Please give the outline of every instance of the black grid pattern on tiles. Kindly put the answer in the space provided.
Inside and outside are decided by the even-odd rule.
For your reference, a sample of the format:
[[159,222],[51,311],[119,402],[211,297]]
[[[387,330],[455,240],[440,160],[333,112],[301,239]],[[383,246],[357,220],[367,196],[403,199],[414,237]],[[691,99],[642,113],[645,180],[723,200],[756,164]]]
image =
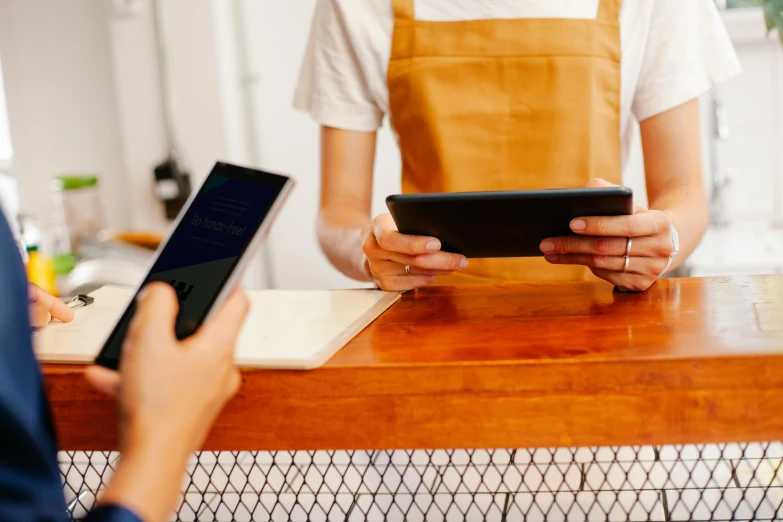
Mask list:
[[[221,452],[203,452],[192,455],[182,489],[183,494],[172,520],[193,521],[486,521],[680,521],[783,520],[783,443],[764,443],[664,446],[538,449],[374,451]],[[60,466],[70,516],[77,521],[90,508],[116,466],[119,454],[106,452],[60,452]]]

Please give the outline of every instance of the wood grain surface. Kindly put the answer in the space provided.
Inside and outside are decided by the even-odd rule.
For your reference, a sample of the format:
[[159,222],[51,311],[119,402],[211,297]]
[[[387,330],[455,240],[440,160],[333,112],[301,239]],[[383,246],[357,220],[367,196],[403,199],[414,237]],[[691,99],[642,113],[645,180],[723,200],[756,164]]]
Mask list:
[[[645,294],[619,294],[603,283],[574,283],[432,288],[409,293],[320,369],[311,372],[243,370],[243,387],[219,419],[204,448],[214,450],[490,448],[623,445],[757,441],[783,439],[783,276],[661,280]],[[88,389],[79,366],[43,366],[63,450],[109,450],[117,447],[115,402]]]

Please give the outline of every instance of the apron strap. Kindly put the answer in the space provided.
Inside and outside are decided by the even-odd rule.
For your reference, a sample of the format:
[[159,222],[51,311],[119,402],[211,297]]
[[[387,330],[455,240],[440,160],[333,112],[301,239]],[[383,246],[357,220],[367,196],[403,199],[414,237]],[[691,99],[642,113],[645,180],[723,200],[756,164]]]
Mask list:
[[600,1],[597,19],[607,21],[614,23],[618,23],[623,0],[598,0]]
[[395,19],[398,20],[413,21],[415,20],[414,7],[414,0],[393,0],[393,7]]

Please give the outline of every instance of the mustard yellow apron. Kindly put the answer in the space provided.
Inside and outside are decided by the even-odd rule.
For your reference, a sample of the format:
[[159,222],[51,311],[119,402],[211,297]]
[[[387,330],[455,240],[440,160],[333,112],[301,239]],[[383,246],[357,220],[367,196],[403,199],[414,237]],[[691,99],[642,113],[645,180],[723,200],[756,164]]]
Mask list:
[[[416,21],[413,0],[393,0],[395,19],[391,57],[388,70],[390,115],[399,139],[402,158],[402,185],[404,193],[419,193],[583,187],[591,178],[600,177],[618,185],[621,181],[620,96],[621,47],[619,17],[621,0],[601,0],[597,19],[505,19],[445,22]],[[541,258],[472,260],[465,272],[438,279],[438,284],[460,284],[519,281],[585,280],[590,272],[579,266],[550,265]]]

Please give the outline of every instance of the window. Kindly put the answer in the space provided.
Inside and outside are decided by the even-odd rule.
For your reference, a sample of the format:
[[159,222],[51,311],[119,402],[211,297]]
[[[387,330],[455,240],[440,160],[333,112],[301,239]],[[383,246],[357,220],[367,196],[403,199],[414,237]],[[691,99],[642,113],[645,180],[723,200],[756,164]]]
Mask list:
[[4,87],[4,81],[2,73],[2,61],[0,61],[0,172],[8,170],[10,167],[13,151],[11,141],[10,132]]

